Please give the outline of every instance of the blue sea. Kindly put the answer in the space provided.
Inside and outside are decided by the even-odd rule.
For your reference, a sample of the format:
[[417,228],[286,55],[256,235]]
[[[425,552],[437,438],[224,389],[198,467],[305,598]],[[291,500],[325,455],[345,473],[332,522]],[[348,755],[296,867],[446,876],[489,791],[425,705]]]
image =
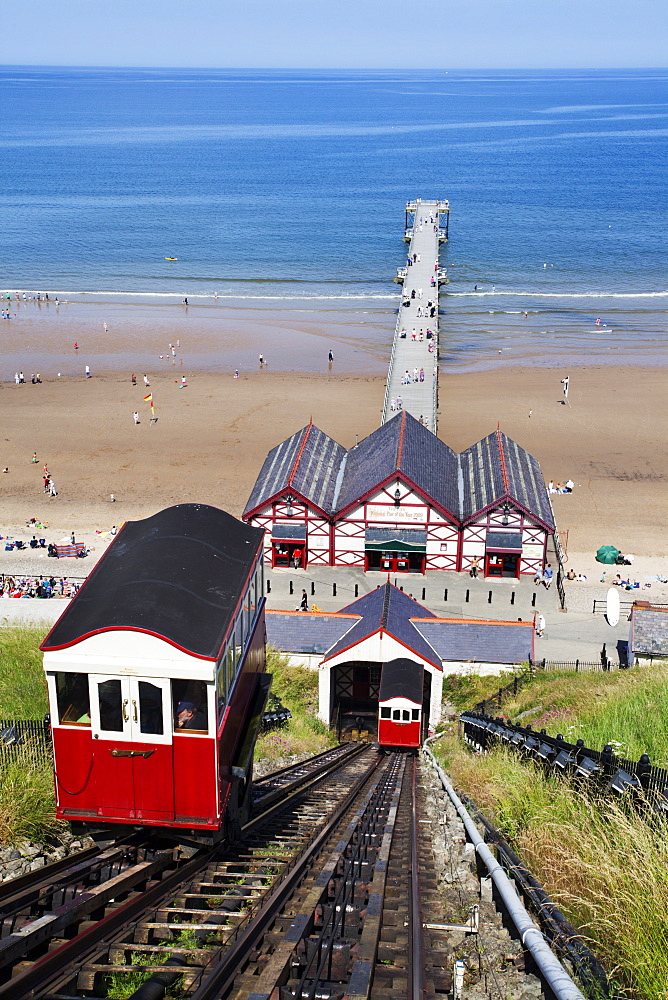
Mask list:
[[464,371],[487,366],[503,342],[529,363],[546,364],[556,358],[577,361],[665,361],[668,272],[666,257],[666,118],[668,106],[665,71],[281,71],[82,69],[11,67],[0,71],[2,126],[0,133],[0,287],[29,297],[39,290],[72,304],[101,303],[106,310],[143,305],[177,310],[186,295],[192,310],[232,310],[246,318],[288,315],[327,326],[328,318],[373,342],[380,362],[392,335],[398,287],[391,281],[403,259],[404,202],[413,197],[450,199],[450,242],[441,252],[451,280],[441,297],[444,362]]

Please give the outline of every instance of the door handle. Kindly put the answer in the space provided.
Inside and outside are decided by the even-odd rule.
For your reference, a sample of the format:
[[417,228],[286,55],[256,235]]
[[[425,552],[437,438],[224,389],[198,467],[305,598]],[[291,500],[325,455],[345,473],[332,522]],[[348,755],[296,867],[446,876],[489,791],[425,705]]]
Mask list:
[[136,723],[138,719],[137,712],[137,705],[135,700],[133,698],[132,702],[133,708],[133,721]]
[[110,752],[113,757],[138,757],[149,758],[154,752],[154,750],[124,750],[113,748]]
[[122,706],[122,713],[124,722],[128,722],[129,721],[129,717],[127,713],[126,708],[128,704],[128,699],[124,699]]

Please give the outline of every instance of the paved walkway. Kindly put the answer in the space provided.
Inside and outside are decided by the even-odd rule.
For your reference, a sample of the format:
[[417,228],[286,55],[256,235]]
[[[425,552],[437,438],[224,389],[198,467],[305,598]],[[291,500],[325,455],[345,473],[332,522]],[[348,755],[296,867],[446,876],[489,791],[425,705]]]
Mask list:
[[399,271],[405,274],[401,305],[399,311],[388,375],[382,422],[392,418],[399,409],[405,409],[436,434],[437,428],[437,394],[439,321],[438,317],[439,255],[439,235],[442,218],[450,210],[447,202],[418,200],[407,205],[407,212],[413,212],[413,226],[408,231],[411,235],[407,258],[412,263]]
[[[511,621],[519,619],[533,620],[535,613],[541,612],[547,621],[544,638],[536,638],[535,653],[537,660],[566,661],[599,661],[603,643],[613,664],[617,664],[617,643],[628,639],[629,625],[625,612],[615,629],[608,625],[603,613],[592,613],[593,599],[604,600],[608,589],[606,584],[572,584],[567,586],[567,601],[572,599],[573,609],[565,613],[560,610],[558,596],[554,587],[548,591],[541,585],[535,586],[531,577],[498,580],[472,579],[465,573],[431,571],[425,576],[406,574],[390,575],[390,582],[399,586],[439,617],[460,617]],[[306,589],[310,606],[316,605],[324,611],[336,611],[388,580],[387,574],[342,567],[309,567],[305,570],[264,569],[270,589],[267,595],[267,608],[293,610],[298,607],[302,589]]]

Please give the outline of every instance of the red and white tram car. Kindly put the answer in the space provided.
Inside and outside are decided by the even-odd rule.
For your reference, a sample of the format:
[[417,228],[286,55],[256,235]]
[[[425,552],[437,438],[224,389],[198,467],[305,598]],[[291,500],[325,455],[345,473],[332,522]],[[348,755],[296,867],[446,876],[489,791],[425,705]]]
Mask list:
[[423,691],[423,665],[406,658],[397,658],[383,664],[382,668],[379,692],[378,745],[383,748],[404,749],[420,748],[422,740]]
[[236,833],[249,807],[253,752],[271,679],[265,672],[265,636],[262,555],[263,529],[251,528],[219,509],[197,504],[181,504],[142,520],[125,524],[41,645],[48,687],[53,737],[57,817],[69,820],[75,829],[95,834],[124,826],[170,828],[180,839],[208,843]]

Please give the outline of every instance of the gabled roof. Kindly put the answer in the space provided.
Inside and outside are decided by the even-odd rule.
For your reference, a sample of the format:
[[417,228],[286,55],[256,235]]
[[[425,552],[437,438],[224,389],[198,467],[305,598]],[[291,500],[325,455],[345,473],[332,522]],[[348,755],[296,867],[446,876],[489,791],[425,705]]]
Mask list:
[[424,636],[416,630],[410,621],[411,617],[429,618],[434,617],[432,613],[391,584],[387,583],[342,609],[342,613],[355,614],[361,616],[356,624],[329,649],[325,659],[329,659],[382,630],[434,665],[440,667],[440,659]]
[[359,616],[340,613],[315,614],[298,611],[272,611],[265,611],[267,643],[284,652],[325,654],[329,648],[350,630],[359,620]]
[[341,512],[380,484],[401,471],[425,494],[454,515],[458,515],[458,460],[455,452],[405,410],[384,424],[348,452],[335,502],[336,511]]
[[293,490],[326,513],[331,513],[335,485],[338,471],[346,453],[343,447],[310,423],[270,451],[263,465],[244,512],[244,517],[285,490]]
[[538,461],[498,429],[460,455],[461,481],[461,517],[464,522],[491,506],[507,498],[513,500],[548,527],[554,529],[552,510]]
[[217,659],[243,593],[244,586],[262,551],[263,529],[250,527],[222,510],[201,504],[182,504],[171,507],[143,520],[126,522],[93,569],[82,587],[41,645],[43,652],[71,646],[93,634],[116,629],[133,629],[154,635],[199,658]]
[[454,661],[513,664],[527,661],[532,657],[533,623],[503,622],[431,618],[426,621],[414,621],[413,625],[431,645],[443,661]]

